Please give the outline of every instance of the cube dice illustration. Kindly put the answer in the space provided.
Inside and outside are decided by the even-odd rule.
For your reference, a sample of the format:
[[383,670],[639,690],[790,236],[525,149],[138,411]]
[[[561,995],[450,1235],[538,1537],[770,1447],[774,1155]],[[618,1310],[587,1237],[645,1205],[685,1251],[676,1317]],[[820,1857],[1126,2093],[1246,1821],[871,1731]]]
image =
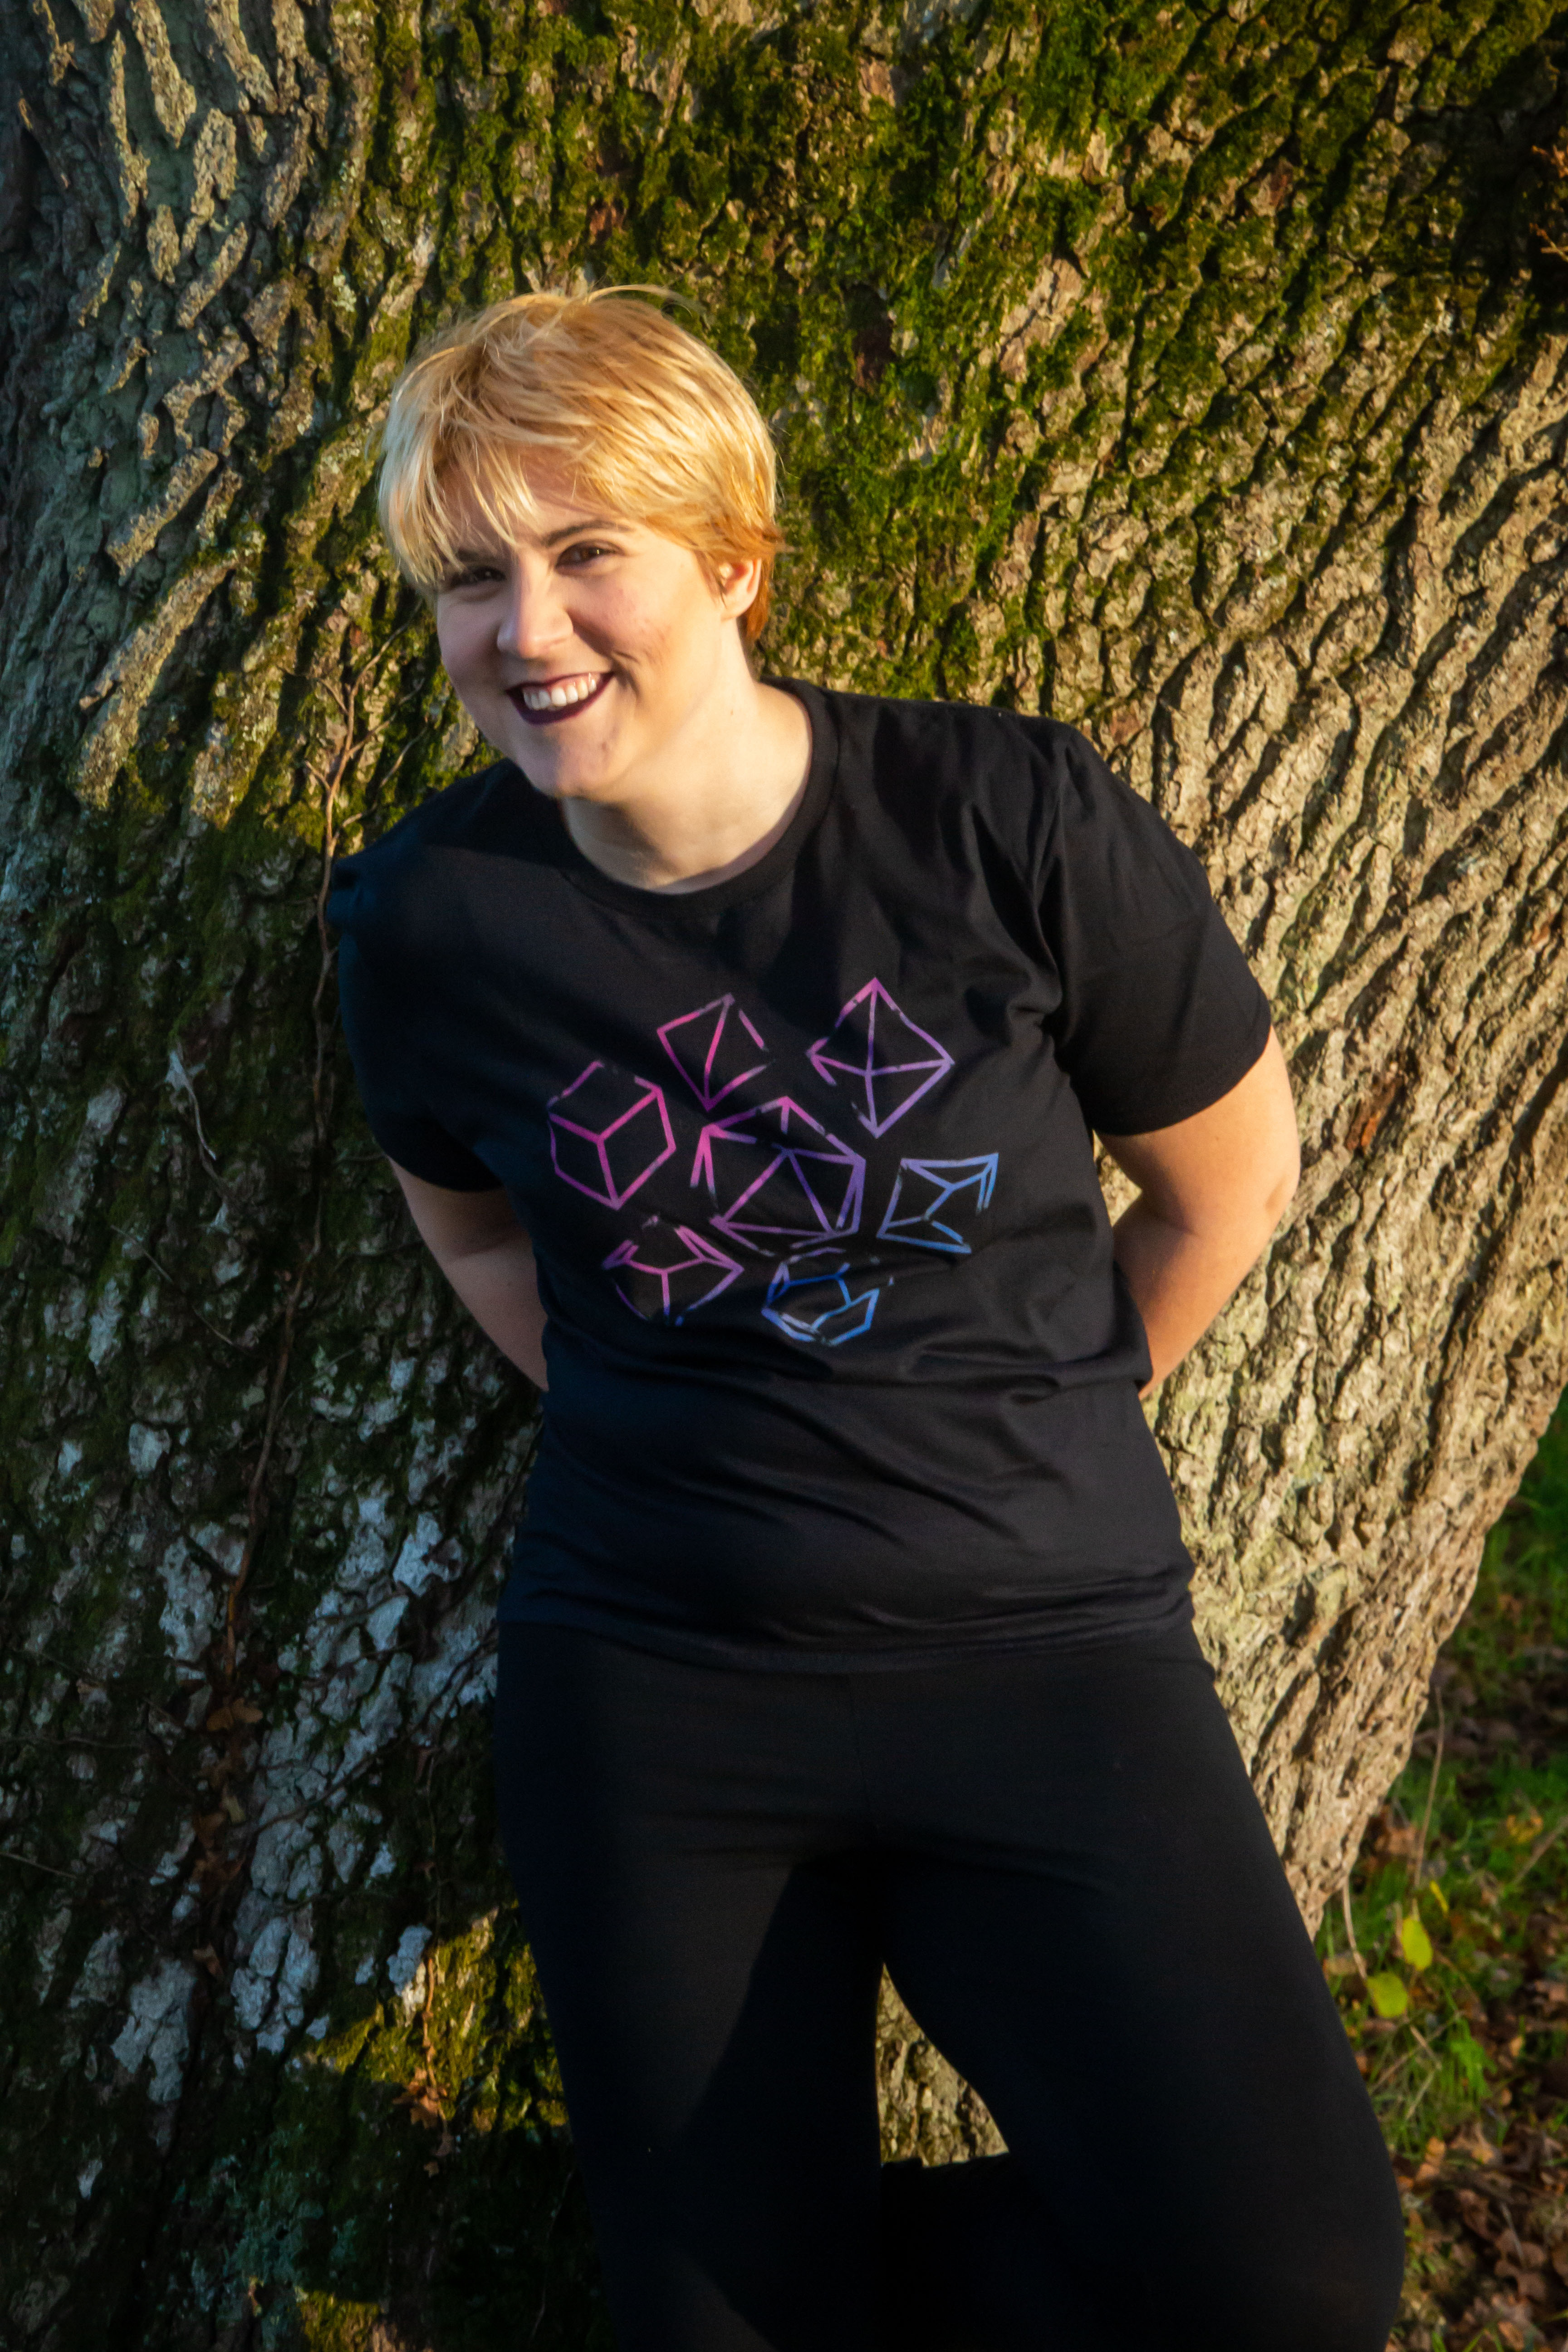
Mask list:
[[602,1263],[615,1276],[616,1293],[629,1308],[645,1320],[662,1319],[679,1325],[689,1316],[719,1297],[742,1272],[741,1262],[688,1226],[668,1227],[654,1218],[635,1239],[622,1242]]
[[962,1159],[905,1159],[900,1161],[891,1194],[877,1235],[914,1247],[954,1255],[970,1255],[972,1246],[963,1226],[990,1204],[995,1181],[999,1155],[994,1153]]
[[705,1186],[715,1207],[708,1223],[730,1242],[773,1255],[792,1246],[855,1233],[859,1223],[866,1163],[791,1098],[784,1096],[757,1108],[704,1127],[699,1141],[690,1181]]
[[779,1265],[771,1282],[763,1311],[764,1318],[789,1337],[802,1342],[837,1346],[865,1334],[871,1325],[880,1288],[875,1282],[858,1291],[849,1262],[837,1251],[820,1249],[803,1253]]
[[946,1076],[952,1066],[952,1056],[940,1043],[909,1019],[879,980],[872,979],[844,1005],[832,1030],[806,1050],[816,1074],[830,1086],[847,1085],[855,1099],[856,1116],[873,1136],[879,1137]]
[[749,1017],[728,993],[693,1012],[661,1024],[657,1033],[667,1053],[705,1110],[710,1110],[766,1068],[770,1057],[763,1040]]
[[664,1094],[658,1086],[596,1061],[546,1105],[552,1164],[562,1181],[611,1208],[621,1207],[672,1154],[676,1148]]

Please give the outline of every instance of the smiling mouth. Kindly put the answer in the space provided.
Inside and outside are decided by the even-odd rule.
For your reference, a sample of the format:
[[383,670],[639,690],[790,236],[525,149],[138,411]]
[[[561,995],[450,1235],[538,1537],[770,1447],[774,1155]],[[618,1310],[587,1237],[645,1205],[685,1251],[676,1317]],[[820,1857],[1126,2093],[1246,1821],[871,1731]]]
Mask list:
[[610,673],[588,673],[546,683],[520,685],[508,689],[509,698],[521,717],[532,726],[554,724],[577,713],[597,700],[610,680]]

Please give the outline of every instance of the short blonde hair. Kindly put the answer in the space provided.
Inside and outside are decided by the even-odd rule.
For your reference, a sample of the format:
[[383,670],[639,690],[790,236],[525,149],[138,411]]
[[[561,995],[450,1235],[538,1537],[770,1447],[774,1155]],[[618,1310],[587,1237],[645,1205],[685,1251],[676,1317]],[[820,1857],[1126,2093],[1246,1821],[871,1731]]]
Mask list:
[[689,548],[716,589],[721,564],[762,559],[762,585],[741,623],[746,644],[755,644],[768,617],[773,562],[784,541],[775,520],[776,467],[772,437],[743,383],[716,353],[658,307],[670,297],[653,288],[605,288],[584,293],[536,292],[511,298],[455,321],[422,345],[395,387],[383,435],[378,500],[384,531],[403,574],[428,598],[454,567],[458,546],[452,491],[461,484],[503,539],[531,518],[529,465],[567,474],[581,495]]

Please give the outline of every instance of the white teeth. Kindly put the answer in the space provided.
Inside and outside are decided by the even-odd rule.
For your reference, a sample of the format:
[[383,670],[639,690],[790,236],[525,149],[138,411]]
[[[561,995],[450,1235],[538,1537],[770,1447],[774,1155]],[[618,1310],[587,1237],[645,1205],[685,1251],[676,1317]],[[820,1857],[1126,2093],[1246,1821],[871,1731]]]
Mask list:
[[550,686],[522,687],[521,695],[525,709],[536,711],[567,708],[586,698],[603,681],[598,674],[591,674]]

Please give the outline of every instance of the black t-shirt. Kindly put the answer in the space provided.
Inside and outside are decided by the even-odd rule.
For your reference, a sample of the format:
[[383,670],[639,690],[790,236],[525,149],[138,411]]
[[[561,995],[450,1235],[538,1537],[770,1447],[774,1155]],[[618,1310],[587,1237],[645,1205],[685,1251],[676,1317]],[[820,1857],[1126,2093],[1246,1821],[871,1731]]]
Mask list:
[[783,838],[744,874],[691,893],[650,892],[607,878],[574,847],[555,806],[505,761],[438,794],[333,872],[344,1025],[373,1132],[393,1160],[439,1187],[506,1189],[536,1248],[550,1386],[502,1616],[575,1625],[689,1659],[826,1670],[1155,1633],[1186,1615],[1189,1568],[1172,1493],[1136,1395],[1150,1369],[1142,1322],[1116,1266],[1089,1136],[1159,1129],[1211,1105],[1253,1066],[1268,1040],[1268,1011],[1190,852],[1072,729],[991,709],[863,698],[793,684],[814,730],[808,788]]

